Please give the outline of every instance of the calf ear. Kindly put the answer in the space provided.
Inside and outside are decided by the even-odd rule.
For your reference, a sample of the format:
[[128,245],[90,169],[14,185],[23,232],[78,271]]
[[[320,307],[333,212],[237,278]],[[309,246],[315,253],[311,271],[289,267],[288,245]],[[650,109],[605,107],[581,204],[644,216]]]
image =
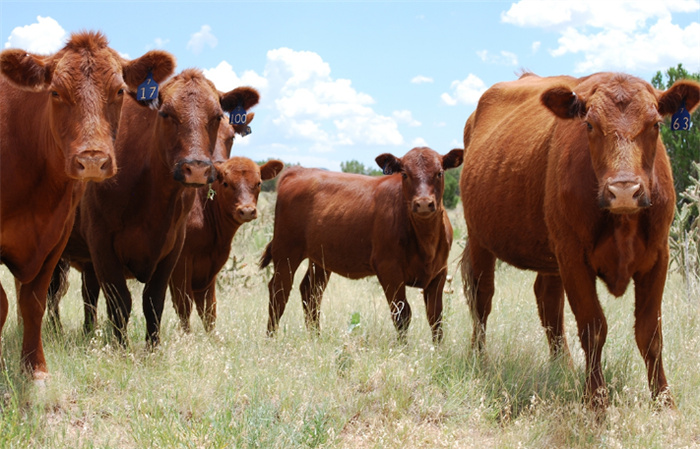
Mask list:
[[577,96],[575,92],[563,86],[550,88],[541,95],[540,100],[542,104],[557,116],[564,119],[569,119],[577,117],[583,117],[586,111],[585,102]]
[[251,87],[239,87],[222,95],[220,100],[222,108],[228,113],[240,105],[246,110],[256,105],[259,101],[260,96],[257,90]]
[[272,179],[278,175],[282,170],[284,168],[284,164],[278,160],[270,160],[264,164],[260,167],[261,173],[261,179],[264,181]]
[[684,101],[685,107],[690,113],[697,107],[700,100],[700,83],[689,80],[679,80],[672,85],[668,90],[661,92],[658,98],[658,107],[659,113],[663,116],[674,114],[681,106]]
[[171,76],[174,71],[176,63],[175,57],[169,53],[161,50],[153,50],[136,59],[130,61],[122,60],[122,67],[124,80],[130,91],[135,92],[140,84],[145,80],[149,73],[153,73],[153,78],[157,83],[161,83]]
[[40,90],[47,87],[50,84],[55,64],[52,59],[47,58],[31,54],[21,49],[9,49],[0,53],[0,72],[10,81],[19,88],[30,90]]
[[442,157],[443,169],[447,170],[448,169],[455,168],[461,165],[463,161],[464,150],[460,148],[454,149]]
[[385,153],[378,156],[375,160],[379,167],[383,169],[383,174],[390,175],[394,173],[398,173],[402,171],[402,164],[400,160],[391,154]]

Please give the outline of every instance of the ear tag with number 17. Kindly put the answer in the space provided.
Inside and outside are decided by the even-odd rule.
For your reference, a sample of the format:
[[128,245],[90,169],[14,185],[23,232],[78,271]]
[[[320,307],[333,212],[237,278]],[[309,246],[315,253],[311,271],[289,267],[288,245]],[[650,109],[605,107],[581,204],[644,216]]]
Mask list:
[[240,125],[245,124],[247,119],[246,115],[246,111],[243,107],[239,105],[234,109],[230,112],[229,123],[233,125]]
[[685,107],[685,101],[683,101],[679,109],[672,117],[671,124],[671,128],[673,131],[686,130],[690,130],[690,114]]
[[146,80],[139,85],[137,91],[137,100],[142,101],[153,100],[158,97],[158,84],[153,78],[152,72],[149,72],[146,78]]

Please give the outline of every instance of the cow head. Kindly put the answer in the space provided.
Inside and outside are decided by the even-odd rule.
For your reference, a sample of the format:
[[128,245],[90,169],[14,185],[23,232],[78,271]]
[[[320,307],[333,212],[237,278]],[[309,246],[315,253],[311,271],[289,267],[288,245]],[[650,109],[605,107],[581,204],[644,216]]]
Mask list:
[[211,183],[216,179],[216,172],[212,160],[220,130],[221,122],[225,119],[224,112],[229,112],[240,105],[247,109],[258,103],[259,95],[254,89],[246,87],[237,88],[232,91],[222,94],[217,90],[212,82],[206,79],[199,69],[187,69],[171,79],[162,86],[159,94],[160,106],[158,112],[159,118],[156,132],[163,147],[165,161],[172,169],[174,179],[186,185],[196,187]]
[[593,76],[579,86],[580,92],[575,93],[568,87],[563,86],[551,88],[542,94],[541,103],[561,119],[577,119],[581,121],[582,133],[586,134],[590,156],[598,183],[598,201],[601,207],[613,213],[634,213],[651,205],[650,196],[654,181],[653,170],[657,150],[663,151],[659,130],[663,117],[676,113],[683,101],[690,112],[696,107],[700,98],[700,84],[686,80],[678,81],[666,91],[659,91],[643,80],[623,74],[603,75],[599,77]]
[[413,214],[422,217],[430,217],[437,211],[442,210],[442,198],[444,190],[444,170],[457,167],[463,162],[463,149],[454,149],[445,155],[440,155],[432,149],[425,147],[411,149],[403,158],[398,158],[388,153],[382,154],[376,158],[376,162],[383,170],[385,174],[401,173],[402,179],[402,189],[405,201],[410,207]]
[[246,114],[246,123],[242,125],[233,125],[224,119],[220,122],[218,134],[215,148],[213,158],[214,163],[223,162],[229,158],[234,140],[236,134],[243,135],[247,134],[247,128],[252,121],[255,115],[252,111]]
[[283,162],[276,160],[271,160],[260,166],[248,158],[242,157],[234,157],[217,165],[217,181],[213,186],[216,192],[214,200],[218,202],[225,211],[225,215],[231,218],[235,223],[242,224],[257,218],[257,202],[263,181],[272,179],[278,175],[283,168]]
[[135,60],[127,61],[109,47],[107,39],[100,32],[84,32],[72,35],[66,46],[54,55],[46,56],[34,55],[18,49],[5,50],[0,55],[0,72],[18,88],[44,93],[48,98],[47,119],[55,145],[62,150],[66,174],[71,178],[83,181],[101,181],[114,175],[118,169],[114,157],[114,141],[117,134],[124,92],[136,90],[139,84],[145,80],[149,72],[153,74],[154,79],[157,83],[171,75],[175,65],[175,59],[168,53],[161,51],[152,51]]

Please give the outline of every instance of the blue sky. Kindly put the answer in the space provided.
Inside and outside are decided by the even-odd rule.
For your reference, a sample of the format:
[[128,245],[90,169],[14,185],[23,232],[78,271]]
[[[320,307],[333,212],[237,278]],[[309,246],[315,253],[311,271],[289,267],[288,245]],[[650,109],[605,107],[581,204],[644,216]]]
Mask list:
[[692,72],[700,72],[700,0],[564,1],[524,0],[513,2],[225,2],[108,2],[41,2],[0,0],[0,37],[3,48],[16,47],[47,55],[59,49],[71,32],[87,29],[104,31],[114,49],[132,59],[155,47],[175,54],[179,70],[198,66],[224,92],[240,85],[252,85],[262,92],[250,136],[237,139],[232,152],[260,160],[272,157],[303,165],[339,170],[341,161],[357,160],[373,168],[375,156],[387,152],[400,156],[415,146],[427,145],[441,153],[460,146],[463,126],[483,90],[496,82],[515,79],[523,68],[544,76],[565,74],[581,76],[600,71],[624,71],[648,80],[656,72],[681,63]]

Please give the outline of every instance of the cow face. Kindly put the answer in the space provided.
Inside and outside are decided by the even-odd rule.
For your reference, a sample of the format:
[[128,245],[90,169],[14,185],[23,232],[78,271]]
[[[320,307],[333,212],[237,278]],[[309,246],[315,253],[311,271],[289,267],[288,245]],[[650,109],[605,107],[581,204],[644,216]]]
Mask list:
[[238,88],[224,94],[219,93],[212,82],[206,79],[199,69],[187,69],[169,81],[161,88],[158,129],[159,139],[164,146],[164,158],[173,171],[173,179],[189,186],[200,186],[211,183],[216,179],[216,173],[212,161],[221,123],[224,119],[224,112],[232,110],[240,104],[246,109],[256,104],[259,98],[258,92],[250,88]]
[[106,38],[100,33],[86,32],[73,35],[65,47],[53,56],[35,56],[19,49],[5,50],[0,56],[0,72],[21,89],[45,92],[48,98],[47,117],[52,137],[57,147],[61,149],[65,164],[65,172],[71,178],[83,181],[101,181],[114,175],[118,169],[114,156],[114,141],[116,137],[124,94],[128,91],[135,91],[150,71],[158,83],[172,73],[175,63],[174,58],[166,52],[152,51],[133,61],[127,61],[109,47]]
[[647,82],[624,74],[618,74],[586,88],[582,86],[583,92],[578,95],[566,87],[555,87],[545,92],[541,97],[542,103],[561,119],[581,119],[582,132],[586,135],[592,164],[598,183],[598,202],[601,207],[617,214],[634,213],[651,205],[650,193],[654,182],[653,170],[657,151],[665,151],[659,135],[659,130],[663,117],[675,113],[685,100],[687,110],[694,109],[700,97],[700,84],[689,81],[679,81],[666,91],[662,92],[655,89]]
[[216,192],[214,200],[218,202],[225,211],[225,215],[231,218],[235,223],[242,224],[257,218],[257,202],[263,181],[272,179],[280,173],[283,167],[283,162],[276,160],[271,160],[261,166],[246,157],[233,157],[225,162],[217,165],[217,181],[213,186]]
[[381,155],[376,158],[377,164],[383,169],[385,174],[400,173],[402,178],[402,189],[404,198],[412,213],[417,216],[426,218],[430,217],[436,212],[442,209],[442,198],[444,190],[444,171],[461,165],[463,158],[463,149],[454,149],[443,157],[428,147],[413,148],[404,157],[399,158],[387,153]]

